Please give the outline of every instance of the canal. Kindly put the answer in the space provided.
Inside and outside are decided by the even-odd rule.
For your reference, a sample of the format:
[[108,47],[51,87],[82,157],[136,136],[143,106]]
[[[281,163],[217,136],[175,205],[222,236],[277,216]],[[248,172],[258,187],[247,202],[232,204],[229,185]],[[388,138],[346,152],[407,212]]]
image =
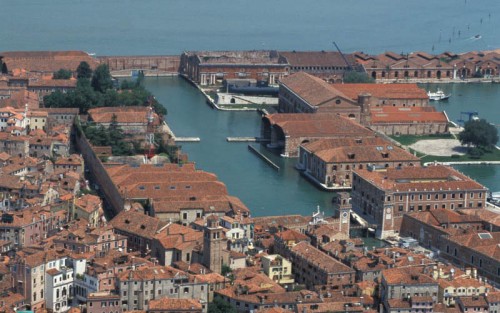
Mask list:
[[[235,137],[260,136],[260,116],[255,112],[239,112],[217,111],[208,106],[202,94],[181,78],[150,78],[145,79],[145,85],[168,110],[167,122],[178,137],[201,137],[201,142],[181,144],[183,151],[188,153],[190,160],[195,162],[198,168],[217,174],[220,180],[226,184],[230,194],[237,196],[250,208],[253,216],[292,214],[310,215],[318,206],[328,214],[333,214],[331,200],[333,194],[319,190],[307,181],[294,169],[296,159],[283,159],[271,153],[257,144],[252,144],[281,168],[278,172],[248,150],[247,143],[226,142],[226,137]],[[496,106],[500,97],[500,86],[491,84],[448,84],[438,86],[448,92],[452,92],[452,97],[447,102],[437,103],[438,109],[447,111],[451,120],[460,119],[460,112],[474,110],[492,122],[500,124],[500,119],[496,112]],[[456,166],[459,170],[476,179],[494,191],[500,190],[500,166]],[[435,84],[423,85],[424,88],[433,90],[439,87]]]

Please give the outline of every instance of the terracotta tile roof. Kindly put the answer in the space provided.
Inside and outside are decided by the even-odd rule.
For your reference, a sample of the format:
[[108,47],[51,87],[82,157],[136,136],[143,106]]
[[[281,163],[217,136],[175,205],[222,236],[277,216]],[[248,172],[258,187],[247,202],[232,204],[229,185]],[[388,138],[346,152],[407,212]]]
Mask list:
[[121,281],[137,281],[154,280],[152,279],[161,280],[170,279],[175,277],[182,276],[188,277],[186,273],[178,269],[168,266],[155,266],[153,267],[143,267],[134,269],[126,270],[120,273],[118,273],[117,278]]
[[421,88],[416,84],[337,84],[332,85],[343,94],[353,100],[357,101],[359,94],[369,93],[374,97],[381,99],[423,99],[427,100],[428,96],[425,90]]
[[76,79],[30,79],[28,86],[28,88],[69,88],[76,88],[77,83]]
[[471,209],[462,209],[458,211],[462,214],[468,215],[472,215],[474,219],[481,220],[494,225],[496,226],[500,226],[500,214],[489,210],[487,209],[483,210]]
[[[343,67],[347,66],[345,60],[339,52],[333,51],[280,51],[279,54],[280,56],[284,57],[290,66],[339,66]],[[355,60],[352,54],[344,54],[350,64],[353,65],[355,64]]]
[[388,302],[390,309],[410,309],[411,307],[410,302],[402,299],[389,299]]
[[484,296],[460,296],[462,297],[458,297],[458,300],[464,308],[480,307],[484,308],[488,308],[488,304]]
[[203,240],[203,232],[195,230],[189,227],[173,223],[168,225],[159,232],[154,237],[160,244],[165,250],[172,249],[182,250],[188,246],[192,247],[200,244]]
[[279,83],[293,92],[313,107],[318,106],[338,97],[346,99],[351,99],[341,91],[336,88],[332,87],[332,85],[319,78],[303,72],[298,72],[282,79]]
[[393,107],[385,106],[383,107],[375,108],[370,111],[371,124],[398,123],[447,123],[448,121],[446,115],[442,112],[433,111],[429,111],[429,109],[423,109],[420,107]]
[[[90,119],[97,123],[109,123],[112,121],[113,115],[116,116],[116,121],[121,124],[125,124],[132,123],[136,124],[138,123],[146,125],[147,123],[147,116],[149,112],[150,108],[145,106],[127,106],[123,107],[103,107],[90,109],[88,112]],[[160,119],[158,115],[154,112],[154,125],[160,125]]]
[[309,240],[308,236],[305,235],[301,233],[291,229],[276,233],[275,236],[280,239],[286,241],[293,241],[298,242],[305,241]]
[[302,241],[291,248],[291,252],[296,255],[298,255],[322,270],[326,271],[328,273],[350,273],[355,271],[347,266],[324,253],[318,249],[309,244],[308,242]]
[[340,146],[336,148],[328,149],[316,152],[315,154],[318,158],[327,163],[347,163],[370,162],[419,162],[420,159],[404,149],[386,143],[385,145],[370,145],[364,144],[356,146]]
[[[0,99],[0,107],[12,107],[18,109],[24,109],[26,104],[28,104],[30,110],[39,108],[39,98],[38,93],[30,91],[24,88],[19,90],[13,90],[8,92],[10,98]],[[0,94],[4,94],[3,93],[0,89]]]
[[312,114],[304,113],[278,113],[265,116],[270,122],[273,125],[279,126],[285,134],[294,137],[317,137],[315,138],[336,136],[340,137],[344,136],[349,137],[353,137],[374,136],[374,133],[370,130],[350,119],[335,114],[321,113]]
[[417,190],[421,191],[428,190],[455,190],[459,191],[470,190],[479,190],[488,191],[485,187],[457,171],[451,167],[440,165],[432,165],[425,167],[406,167],[399,169],[394,168],[389,168],[383,171],[355,170],[356,174],[365,180],[371,182],[380,188],[396,191]]
[[12,52],[0,52],[0,55],[3,56],[3,60],[7,65],[9,70],[18,69],[26,69],[27,71],[40,72],[55,72],[61,69],[67,69],[75,72],[80,62],[85,61],[93,68],[97,67],[98,62],[86,53],[82,51],[14,51]]
[[114,228],[124,232],[131,233],[144,238],[152,239],[160,229],[161,229],[168,223],[160,221],[158,218],[148,216],[142,213],[133,211],[122,211],[112,219],[110,223]]
[[81,166],[83,163],[83,159],[80,155],[76,154],[74,154],[68,157],[60,157],[55,161],[55,165],[74,165]]
[[498,243],[500,242],[500,233],[498,232],[479,231],[478,233],[474,232],[465,234],[459,234],[449,237],[448,240],[469,248],[478,252],[488,257],[496,259],[500,259],[500,248]]
[[47,262],[63,258],[70,256],[71,252],[71,251],[63,249],[49,249],[51,250],[46,250],[37,252],[33,254],[28,255],[24,257],[26,264],[32,268],[43,264]]
[[322,139],[300,145],[305,149],[310,152],[316,152],[335,148],[345,146],[352,146],[375,145],[386,145],[390,142],[380,137],[362,137],[358,138],[336,138]]
[[183,311],[194,310],[201,311],[202,307],[201,303],[197,300],[193,299],[179,299],[169,298],[165,297],[157,300],[150,300],[149,305],[149,310],[171,311]]
[[500,291],[491,291],[493,292],[488,292],[488,294],[486,296],[487,302],[490,303],[500,303]]
[[102,203],[100,197],[93,195],[89,194],[85,194],[87,195],[84,195],[79,198],[75,199],[75,206],[79,207],[80,208],[89,213],[95,212],[95,211],[100,209]]
[[227,279],[223,276],[221,274],[215,273],[210,273],[208,274],[199,274],[194,276],[199,280],[199,281],[204,282],[211,284],[220,283],[226,283]]
[[204,196],[202,195],[198,197],[189,197],[185,198],[177,197],[169,197],[171,198],[164,197],[160,200],[153,202],[152,206],[155,214],[166,213],[174,213],[179,212],[183,209],[203,209],[204,213],[215,212],[222,212],[226,213],[233,212],[238,212],[238,210],[243,213],[250,212],[246,206],[242,207],[239,202],[233,203],[233,198],[226,195],[212,195]]
[[423,267],[409,267],[407,268],[392,268],[382,271],[382,275],[388,285],[400,285],[404,284],[408,286],[412,285],[416,285],[429,284],[437,286],[437,282],[429,276],[423,273]]
[[54,268],[52,269],[50,269],[46,271],[46,273],[52,276],[54,276],[60,274],[60,271]]

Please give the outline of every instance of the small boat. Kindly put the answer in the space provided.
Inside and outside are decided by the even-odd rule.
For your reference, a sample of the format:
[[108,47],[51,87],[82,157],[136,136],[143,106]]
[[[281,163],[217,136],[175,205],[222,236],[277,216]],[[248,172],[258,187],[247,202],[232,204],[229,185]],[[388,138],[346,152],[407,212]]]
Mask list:
[[452,94],[446,94],[441,90],[439,89],[435,92],[428,91],[427,96],[428,94],[429,100],[434,101],[444,100],[448,99],[451,95]]
[[478,34],[474,36],[474,39],[481,39],[482,37],[482,36]]

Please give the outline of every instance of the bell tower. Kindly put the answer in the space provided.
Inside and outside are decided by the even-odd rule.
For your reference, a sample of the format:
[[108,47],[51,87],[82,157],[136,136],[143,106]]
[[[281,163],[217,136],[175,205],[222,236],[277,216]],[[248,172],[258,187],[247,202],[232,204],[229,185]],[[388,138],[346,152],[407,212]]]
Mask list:
[[351,201],[350,194],[346,192],[337,192],[338,196],[334,199],[333,204],[334,208],[335,216],[339,218],[339,230],[344,233],[349,234],[350,222],[350,211],[352,207]]
[[222,250],[224,246],[224,237],[223,233],[222,228],[219,223],[219,217],[214,214],[210,214],[206,219],[206,225],[204,228],[204,234],[203,263],[206,267],[213,271],[217,273],[221,273],[223,259],[222,258]]

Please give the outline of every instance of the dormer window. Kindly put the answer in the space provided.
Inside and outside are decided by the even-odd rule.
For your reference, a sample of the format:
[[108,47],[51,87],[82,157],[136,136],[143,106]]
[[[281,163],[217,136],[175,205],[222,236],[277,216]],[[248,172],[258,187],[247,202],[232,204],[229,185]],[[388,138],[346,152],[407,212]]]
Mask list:
[[350,153],[347,155],[349,159],[354,159],[355,158],[355,154],[354,153]]

